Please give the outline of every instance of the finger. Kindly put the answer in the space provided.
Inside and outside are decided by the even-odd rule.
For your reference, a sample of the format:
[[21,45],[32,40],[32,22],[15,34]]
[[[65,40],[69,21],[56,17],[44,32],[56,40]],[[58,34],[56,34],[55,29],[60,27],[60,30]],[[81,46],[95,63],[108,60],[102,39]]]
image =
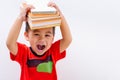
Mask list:
[[27,3],[26,2],[22,2],[20,6],[22,8],[26,7],[27,5]]
[[49,7],[54,7],[55,5],[56,4],[52,1],[51,0],[48,4]]

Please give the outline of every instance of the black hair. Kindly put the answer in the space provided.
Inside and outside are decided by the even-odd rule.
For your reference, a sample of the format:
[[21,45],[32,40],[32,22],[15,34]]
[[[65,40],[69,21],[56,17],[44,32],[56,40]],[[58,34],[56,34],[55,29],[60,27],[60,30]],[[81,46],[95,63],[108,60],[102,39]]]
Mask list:
[[[25,24],[25,30],[27,33],[30,29],[29,23],[26,21]],[[55,35],[55,27],[53,27],[53,35]]]
[[30,29],[30,27],[27,21],[25,23],[25,30],[27,33]]

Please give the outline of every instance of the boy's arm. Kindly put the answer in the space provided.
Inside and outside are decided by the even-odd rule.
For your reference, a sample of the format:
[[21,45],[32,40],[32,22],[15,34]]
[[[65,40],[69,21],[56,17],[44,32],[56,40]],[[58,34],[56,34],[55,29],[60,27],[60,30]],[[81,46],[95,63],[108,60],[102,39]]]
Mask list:
[[63,52],[70,44],[72,40],[72,36],[70,31],[69,26],[66,21],[64,16],[63,15],[59,15],[61,16],[61,24],[60,28],[62,36],[62,38],[60,42],[60,52]]
[[64,16],[56,4],[52,2],[51,2],[47,5],[55,8],[56,8],[59,13],[61,17],[61,24],[60,28],[62,36],[62,39],[60,41],[60,52],[63,52],[70,44],[72,40],[72,36],[69,28],[69,25],[68,25],[66,20]]
[[12,26],[9,32],[6,42],[6,44],[9,50],[13,55],[17,55],[18,48],[17,44],[17,40],[20,32],[23,21],[27,20],[26,19],[26,16],[27,12],[33,7],[31,5],[27,5],[26,3],[21,4],[26,6],[21,6],[20,9],[21,7],[20,12],[20,14],[19,15]]
[[17,43],[16,42],[19,35],[22,24],[23,20],[22,22],[22,18],[19,17],[19,19],[18,17],[12,26],[11,30],[9,32],[7,39],[6,44],[10,52],[14,55],[16,55],[18,50]]

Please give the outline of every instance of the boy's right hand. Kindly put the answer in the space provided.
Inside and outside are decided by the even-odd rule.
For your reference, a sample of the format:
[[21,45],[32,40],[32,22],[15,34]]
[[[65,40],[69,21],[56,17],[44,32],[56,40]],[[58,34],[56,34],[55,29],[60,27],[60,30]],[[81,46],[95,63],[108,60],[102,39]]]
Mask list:
[[34,8],[32,5],[28,4],[25,2],[23,3],[22,3],[20,7],[20,11],[19,18],[23,20],[24,21],[28,20],[27,19],[27,16],[26,16],[29,11]]

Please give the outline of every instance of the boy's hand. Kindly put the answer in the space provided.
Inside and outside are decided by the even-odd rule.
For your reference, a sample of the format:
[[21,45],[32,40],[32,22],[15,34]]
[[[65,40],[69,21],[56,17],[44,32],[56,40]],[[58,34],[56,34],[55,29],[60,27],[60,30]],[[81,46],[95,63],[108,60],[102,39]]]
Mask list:
[[48,3],[49,8],[50,7],[53,7],[58,11],[60,16],[62,16],[62,13],[59,8],[55,3],[51,1],[51,2]]
[[27,16],[26,16],[29,11],[34,8],[33,6],[24,2],[25,3],[22,3],[20,7],[20,11],[19,18],[20,18],[24,21],[28,20],[27,19]]

